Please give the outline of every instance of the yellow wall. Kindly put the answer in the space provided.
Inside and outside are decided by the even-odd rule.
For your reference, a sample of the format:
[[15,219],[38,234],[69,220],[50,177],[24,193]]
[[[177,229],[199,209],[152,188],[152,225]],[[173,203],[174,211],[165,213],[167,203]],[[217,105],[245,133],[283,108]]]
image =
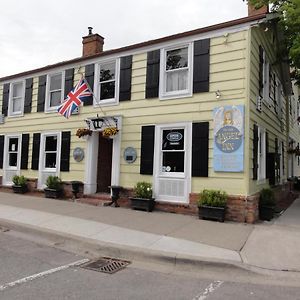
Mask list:
[[[279,141],[284,141],[284,148],[287,149],[286,138],[287,127],[286,120],[286,100],[285,98],[282,105],[283,111],[282,115],[283,117],[283,129],[282,131],[280,120],[274,110],[274,106],[270,108],[265,104],[262,105],[262,112],[257,111],[256,104],[257,95],[259,95],[259,45],[262,45],[266,52],[268,60],[274,69],[273,69],[280,79],[279,65],[276,62],[276,52],[277,48],[276,41],[272,34],[272,30],[265,31],[258,27],[253,27],[251,31],[250,49],[251,53],[250,58],[250,73],[249,96],[250,101],[249,105],[250,109],[250,124],[249,135],[250,133],[249,148],[250,152],[248,157],[249,161],[249,185],[248,194],[253,194],[268,186],[268,179],[263,182],[257,182],[256,180],[252,180],[253,172],[253,125],[256,124],[265,128],[268,133],[269,143],[269,152],[275,152],[275,138],[277,137]],[[285,160],[285,172],[284,177],[286,180],[287,172],[287,156],[285,152],[284,156]]]
[[[133,55],[132,76],[132,90],[131,101],[125,101],[116,106],[102,107],[107,116],[121,115],[123,124],[121,132],[121,168],[120,185],[127,187],[133,187],[136,182],[141,180],[152,181],[152,176],[144,176],[139,174],[140,164],[140,148],[141,126],[153,124],[164,124],[168,123],[209,121],[210,125],[209,139],[209,178],[192,178],[192,192],[198,192],[205,188],[220,188],[231,194],[247,194],[248,181],[244,173],[225,173],[213,171],[213,109],[218,106],[247,104],[247,96],[246,87],[248,78],[247,69],[248,39],[248,30],[236,33],[231,33],[226,37],[222,36],[211,39],[210,58],[210,92],[193,94],[194,97],[168,100],[145,99],[146,66],[147,52]],[[32,111],[23,117],[15,118],[6,118],[5,124],[0,125],[0,134],[25,132],[30,133],[29,170],[21,170],[22,174],[28,177],[38,177],[38,171],[31,170],[32,133],[37,132],[52,131],[59,130],[64,131],[71,130],[70,172],[61,172],[62,180],[84,180],[85,159],[79,163],[74,161],[72,154],[75,147],[85,148],[86,142],[75,136],[76,128],[85,127],[84,118],[95,117],[98,112],[101,117],[102,113],[99,108],[89,106],[81,107],[79,115],[73,116],[68,120],[55,113],[36,113],[37,104],[38,78],[34,77]],[[123,150],[129,146],[136,148],[138,153],[138,159],[132,164],[127,164],[123,158]],[[78,69],[75,69],[75,81],[79,81]],[[217,100],[215,93],[219,89],[222,96]],[[2,103],[2,85],[0,85],[0,103]],[[245,157],[248,152],[245,145]],[[247,135],[247,127],[244,131]]]

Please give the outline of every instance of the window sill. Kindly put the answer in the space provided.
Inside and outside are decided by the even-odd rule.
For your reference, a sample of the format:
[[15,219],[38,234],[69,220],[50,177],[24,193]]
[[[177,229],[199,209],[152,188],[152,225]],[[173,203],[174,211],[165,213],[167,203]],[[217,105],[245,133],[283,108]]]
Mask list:
[[262,185],[267,183],[267,179],[258,179],[257,181],[257,185]]
[[161,100],[165,100],[176,99],[192,97],[193,95],[193,93],[191,92],[180,92],[179,94],[179,92],[175,94],[163,94],[159,96],[160,101]]
[[23,117],[24,115],[24,113],[22,112],[14,114],[8,114],[8,118],[14,118]]
[[107,100],[105,101],[103,100],[97,103],[98,102],[94,102],[94,105],[93,105],[95,108],[107,106],[114,106],[119,105],[119,101],[117,101],[114,99],[112,100]]

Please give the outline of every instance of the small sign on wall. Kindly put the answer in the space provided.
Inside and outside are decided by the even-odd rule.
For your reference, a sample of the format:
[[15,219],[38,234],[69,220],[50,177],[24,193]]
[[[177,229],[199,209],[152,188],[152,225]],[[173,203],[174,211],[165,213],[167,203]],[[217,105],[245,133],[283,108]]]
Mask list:
[[214,154],[213,159],[214,171],[227,172],[244,172],[244,105],[234,105],[232,106],[228,106],[218,107],[214,109]]

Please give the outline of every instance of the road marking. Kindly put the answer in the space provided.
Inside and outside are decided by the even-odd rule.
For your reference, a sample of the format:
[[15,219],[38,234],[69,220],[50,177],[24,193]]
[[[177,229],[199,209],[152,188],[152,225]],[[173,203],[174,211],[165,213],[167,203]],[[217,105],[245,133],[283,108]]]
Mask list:
[[19,285],[25,283],[29,281],[32,281],[38,278],[44,277],[53,273],[67,269],[71,267],[80,265],[89,261],[89,259],[83,259],[79,261],[78,261],[65,265],[55,268],[32,275],[6,284],[0,286],[0,291],[2,291],[8,288],[15,287],[13,286]]
[[193,300],[203,300],[205,299],[217,289],[225,282],[221,281],[215,281],[210,284],[210,285],[206,287],[204,292],[200,294],[193,298]]

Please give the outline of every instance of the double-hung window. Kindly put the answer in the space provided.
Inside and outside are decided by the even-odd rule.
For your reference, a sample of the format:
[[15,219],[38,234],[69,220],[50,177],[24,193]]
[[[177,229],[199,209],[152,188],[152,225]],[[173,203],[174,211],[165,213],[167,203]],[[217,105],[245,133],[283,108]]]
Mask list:
[[25,90],[25,86],[23,81],[14,83],[11,84],[9,104],[8,115],[11,116],[18,116],[23,114],[24,108],[24,100]]
[[105,105],[118,104],[119,75],[119,60],[111,60],[113,61],[108,61],[100,63],[96,66],[96,75],[95,94],[97,95],[95,104]]
[[55,111],[57,107],[58,106],[62,103],[64,96],[64,72],[61,72],[53,74],[49,74],[47,80],[47,88],[46,107],[46,111]]
[[57,156],[58,142],[57,135],[47,135],[49,136],[45,136],[45,142],[44,161],[44,169],[56,169],[57,163]]
[[181,47],[175,48],[171,48],[162,50],[161,64],[160,89],[160,98],[174,98],[187,96],[191,96],[192,92],[192,44],[188,44]]

